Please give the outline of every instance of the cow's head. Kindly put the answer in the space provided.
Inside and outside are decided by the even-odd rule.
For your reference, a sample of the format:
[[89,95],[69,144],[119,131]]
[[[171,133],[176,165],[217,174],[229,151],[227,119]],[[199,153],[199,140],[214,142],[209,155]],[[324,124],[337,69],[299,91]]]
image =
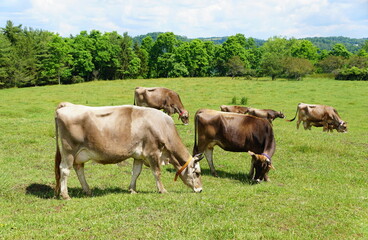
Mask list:
[[182,170],[182,169],[177,172],[175,179],[175,181],[178,175],[186,185],[193,189],[194,192],[198,193],[202,191],[201,172],[199,161],[203,158],[203,154],[198,154],[193,157],[192,158],[188,164],[185,169]]
[[254,167],[255,171],[255,172],[254,176],[249,176],[254,180],[258,182],[262,181],[263,180],[268,181],[267,176],[266,176],[270,169],[272,168],[274,169],[270,158],[265,154],[256,154],[250,151],[247,152],[252,156],[252,166]]
[[285,118],[285,116],[281,111],[279,112],[278,113],[278,117],[281,118]]
[[188,125],[189,121],[189,115],[188,111],[184,110],[181,112],[179,112],[179,117],[184,124],[184,125]]
[[336,130],[339,132],[341,132],[346,133],[347,131],[347,122],[343,121],[339,122],[339,125],[338,125]]

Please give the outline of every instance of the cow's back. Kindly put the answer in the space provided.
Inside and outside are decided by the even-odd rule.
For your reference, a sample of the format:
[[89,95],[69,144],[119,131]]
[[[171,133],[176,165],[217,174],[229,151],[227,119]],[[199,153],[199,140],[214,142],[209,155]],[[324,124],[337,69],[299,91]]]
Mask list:
[[168,89],[159,87],[146,88],[144,87],[137,87],[135,90],[135,105],[140,106],[149,107],[158,109],[162,109],[165,107],[165,103],[168,93]]
[[[269,139],[273,140],[273,132],[272,127],[267,120],[248,115],[234,113],[222,112],[206,109],[204,110],[199,110],[196,115],[196,118],[198,122],[198,132],[199,138],[206,139],[208,145],[209,144],[218,145],[225,150],[236,152],[243,152],[252,149],[253,151],[262,153]],[[257,145],[257,149],[253,148]]]
[[158,110],[150,108],[133,106],[95,107],[90,107],[78,105],[59,108],[56,112],[60,131],[61,138],[67,142],[68,148],[72,149],[72,152],[77,152],[83,149],[88,149],[88,154],[97,161],[99,160],[117,162],[136,155],[140,155],[144,154],[144,145],[150,146],[153,148],[159,143],[164,144],[168,142],[170,135],[175,135],[176,130],[172,119],[162,112]]

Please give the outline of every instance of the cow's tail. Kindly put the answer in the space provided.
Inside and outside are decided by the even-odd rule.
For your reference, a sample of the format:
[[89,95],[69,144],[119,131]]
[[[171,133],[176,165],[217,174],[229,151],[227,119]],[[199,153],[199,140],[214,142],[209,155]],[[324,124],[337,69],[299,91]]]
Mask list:
[[59,137],[58,136],[58,128],[57,119],[55,116],[55,129],[56,145],[55,164],[54,168],[55,172],[55,178],[56,182],[55,191],[55,197],[59,197],[61,188],[60,184],[60,180],[61,174],[60,176],[60,171],[61,155],[58,141]]
[[269,127],[270,135],[270,139],[271,137],[272,141],[268,141],[266,144],[265,148],[265,152],[267,150],[268,154],[269,153],[272,157],[274,153],[276,148],[276,144],[273,130],[272,124],[270,124]]
[[134,100],[133,105],[136,105],[136,89],[134,92]]
[[194,120],[195,124],[194,122],[195,126],[194,133],[194,142],[193,151],[193,155],[194,157],[197,153],[198,155],[198,146],[197,142],[198,126],[198,111],[195,115]]
[[294,118],[289,120],[286,120],[284,121],[291,122],[295,120],[299,110],[299,108],[300,102],[297,107],[296,112]]

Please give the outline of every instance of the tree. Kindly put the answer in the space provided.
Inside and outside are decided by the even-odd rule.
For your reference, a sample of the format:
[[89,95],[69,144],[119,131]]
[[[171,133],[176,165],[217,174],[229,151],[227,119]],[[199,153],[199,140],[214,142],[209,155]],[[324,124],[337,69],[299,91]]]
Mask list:
[[38,85],[50,84],[56,83],[60,84],[63,82],[70,82],[71,77],[72,75],[71,71],[72,61],[72,57],[71,53],[72,49],[68,42],[64,39],[58,35],[54,35],[48,45],[47,53],[44,57],[40,62],[40,66],[39,70]]
[[122,37],[115,32],[102,34],[96,30],[92,30],[89,35],[89,37],[94,46],[91,48],[92,60],[94,66],[93,75],[94,79],[102,78],[103,79],[114,78],[116,72],[118,68],[119,62],[118,55],[119,57],[119,45],[121,41]]
[[10,87],[15,86],[15,83],[13,83],[10,74],[12,67],[12,60],[13,50],[11,46],[11,42],[4,35],[0,34],[0,88],[6,88]]
[[240,76],[244,74],[245,73],[245,69],[243,61],[241,60],[239,56],[232,56],[228,61],[226,65],[227,65],[228,71],[228,75],[232,76],[233,79],[236,76]]
[[120,56],[119,55],[120,63],[121,63],[119,71],[122,78],[135,78],[139,76],[140,74],[141,66],[142,62],[140,58],[137,55],[133,48],[133,41],[131,37],[129,36],[127,32],[123,33],[123,38],[120,45],[121,49]]
[[189,45],[190,59],[189,63],[187,66],[189,73],[190,76],[195,76],[202,77],[206,75],[207,69],[209,65],[209,56],[206,49],[204,43],[200,40],[196,39],[192,41],[191,41]]
[[93,39],[89,38],[87,31],[81,31],[79,35],[71,39],[72,51],[73,61],[72,72],[73,76],[78,76],[82,77],[86,81],[91,81],[92,72],[95,68],[93,62],[93,58],[92,53],[95,52],[95,45]]
[[307,59],[313,61],[317,60],[318,56],[318,49],[317,47],[313,45],[313,43],[307,40],[297,40],[292,44],[291,49],[291,56],[296,58],[300,58]]
[[313,67],[312,63],[308,60],[303,58],[287,57],[286,56],[283,60],[283,64],[284,74],[286,77],[296,79],[296,80],[300,80],[306,75],[312,72],[313,71]]
[[368,68],[368,55],[364,56],[352,55],[347,62],[347,67],[356,67],[361,69]]
[[330,53],[330,55],[335,56],[340,56],[345,58],[349,58],[352,54],[346,49],[345,45],[338,43],[339,44],[335,44],[332,49]]
[[331,73],[338,69],[342,68],[346,62],[346,61],[343,57],[339,56],[333,56],[331,55],[322,60],[317,64],[321,69],[323,73]]
[[12,45],[15,45],[19,37],[22,32],[22,25],[14,26],[13,22],[9,20],[8,20],[6,24],[5,28],[1,28],[1,29],[3,33],[8,39]]
[[263,55],[260,64],[262,71],[266,75],[271,76],[272,80],[274,80],[279,76],[283,75],[284,69],[283,60],[287,57],[291,57],[291,47],[290,49],[291,42],[284,38],[273,37],[267,40],[267,41],[262,47]]
[[135,43],[134,46],[134,51],[135,55],[139,58],[140,62],[140,67],[138,75],[144,78],[148,77],[149,67],[149,53],[144,49],[140,47],[138,43]]
[[231,58],[235,56],[237,56],[242,60],[245,65],[248,65],[249,63],[247,59],[247,56],[245,48],[247,41],[246,43],[246,39],[243,34],[238,34],[234,36],[230,36],[222,45],[224,52],[225,58],[225,62],[226,62]]
[[166,68],[164,68],[158,65],[159,60],[160,56],[161,58],[160,62],[165,61],[167,61],[164,59],[168,59],[168,55],[163,57],[163,55],[168,53],[169,54],[173,53],[175,48],[178,46],[179,42],[176,38],[174,34],[171,32],[167,32],[165,33],[159,34],[151,49],[150,54],[151,58],[150,60],[152,65],[151,66],[151,77],[167,77],[168,73],[162,70]]
[[174,63],[170,71],[169,72],[168,76],[171,77],[185,77],[189,75],[189,72],[186,67],[183,63],[174,62]]

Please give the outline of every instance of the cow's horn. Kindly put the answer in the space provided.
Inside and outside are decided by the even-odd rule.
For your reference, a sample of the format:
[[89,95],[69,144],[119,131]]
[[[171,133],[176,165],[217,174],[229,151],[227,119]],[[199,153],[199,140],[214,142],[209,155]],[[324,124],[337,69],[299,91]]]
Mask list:
[[193,157],[195,162],[198,162],[203,159],[204,156],[203,153],[199,153],[197,154]]
[[276,170],[272,163],[270,163],[269,167],[273,169],[274,170]]

